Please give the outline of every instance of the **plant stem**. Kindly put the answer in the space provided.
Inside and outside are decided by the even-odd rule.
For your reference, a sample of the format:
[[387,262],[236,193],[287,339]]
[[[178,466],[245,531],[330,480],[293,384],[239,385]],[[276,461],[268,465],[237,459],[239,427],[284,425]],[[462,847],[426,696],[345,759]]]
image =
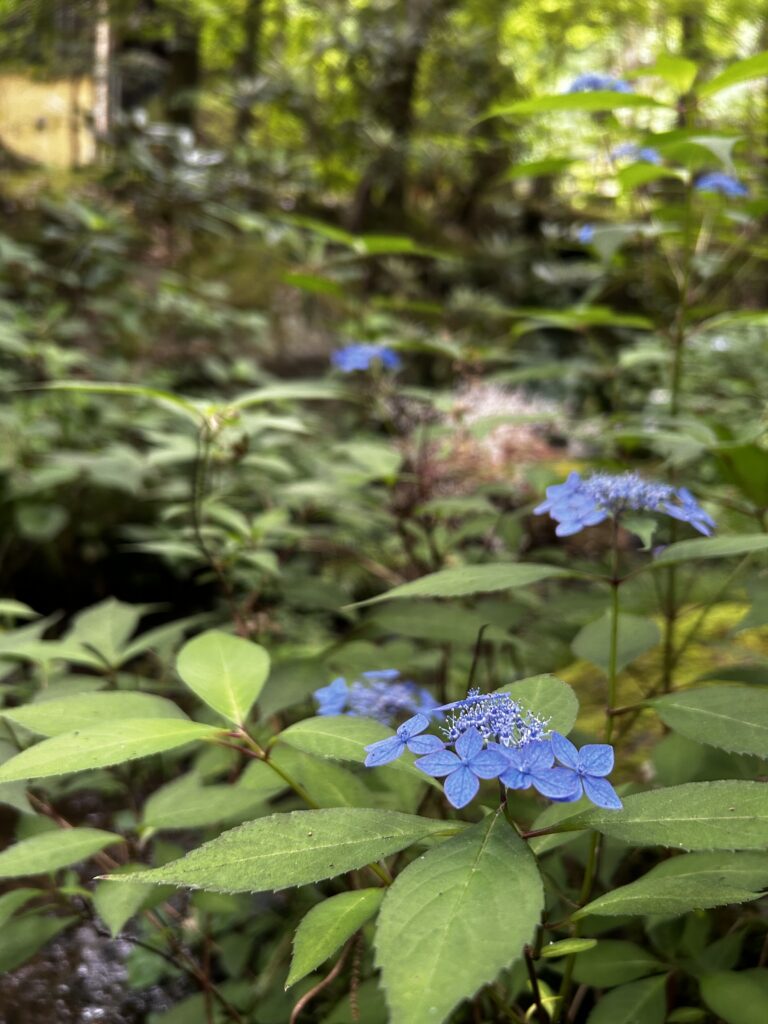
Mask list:
[[530,983],[535,1006],[537,1018],[541,1024],[549,1024],[549,1017],[543,1004],[531,949],[527,944],[524,948],[524,958]]

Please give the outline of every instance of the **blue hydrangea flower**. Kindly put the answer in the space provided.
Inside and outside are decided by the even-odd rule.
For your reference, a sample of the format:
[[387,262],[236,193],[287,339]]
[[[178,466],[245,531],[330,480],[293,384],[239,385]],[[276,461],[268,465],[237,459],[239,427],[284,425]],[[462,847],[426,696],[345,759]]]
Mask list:
[[568,88],[566,93],[576,93],[596,91],[609,91],[621,93],[633,93],[633,88],[629,83],[609,74],[589,72],[577,76]]
[[318,715],[323,716],[345,714],[358,717],[369,717],[388,725],[404,714],[409,716],[418,713],[431,714],[436,711],[434,699],[430,693],[411,682],[399,680],[400,674],[396,668],[363,672],[361,680],[356,680],[350,685],[341,676],[330,684],[315,691],[314,696],[318,704]]
[[590,744],[583,746],[579,751],[567,738],[554,731],[551,738],[552,751],[569,777],[573,788],[572,795],[561,800],[567,801],[579,799],[582,792],[596,805],[605,809],[621,809],[623,805],[613,787],[605,777],[612,771],[614,764],[614,752],[609,744]]
[[477,690],[471,690],[465,699],[441,707],[440,711],[452,711],[442,732],[454,743],[467,731],[476,730],[486,742],[500,744],[506,747],[519,746],[541,738],[546,733],[546,722],[525,710],[507,693],[481,695]]
[[485,747],[483,738],[477,729],[469,728],[459,736],[455,743],[455,753],[445,748],[418,758],[415,764],[425,773],[435,777],[445,777],[444,788],[446,796],[452,805],[457,808],[463,807],[471,801],[479,790],[479,780],[497,778],[508,768],[507,758],[497,749]]
[[394,736],[376,742],[365,747],[367,756],[364,763],[368,767],[377,767],[395,761],[407,749],[416,754],[425,755],[443,749],[444,745],[436,735],[420,735],[430,724],[429,718],[423,714],[417,714],[398,727]]
[[577,235],[577,239],[580,244],[587,245],[593,241],[595,233],[594,225],[588,224],[583,224],[578,230]]
[[578,798],[581,793],[581,786],[574,778],[572,773],[563,768],[553,767],[554,755],[550,741],[533,741],[517,749],[505,750],[509,768],[500,776],[500,781],[507,787],[513,789],[527,789],[532,786],[544,796],[555,801],[568,802]]
[[625,159],[657,165],[662,164],[662,158],[656,149],[649,147],[642,147],[635,143],[628,142],[620,144],[613,148],[610,155],[613,160]]
[[318,715],[322,716],[339,715],[345,710],[349,696],[349,688],[344,678],[338,677],[328,685],[317,690],[313,694],[318,704]]
[[548,513],[558,524],[555,532],[559,536],[570,536],[589,526],[596,525],[610,516],[617,518],[627,512],[644,512],[663,513],[690,524],[699,532],[709,536],[716,524],[685,488],[676,489],[669,485],[645,480],[634,471],[622,474],[596,473],[586,479],[573,471],[564,483],[546,488],[546,500],[534,509],[535,514]]
[[676,505],[670,502],[664,503],[664,508],[667,514],[677,519],[688,523],[705,536],[710,536],[716,527],[714,519],[703,509],[698,504],[692,494],[685,487],[679,487],[676,492],[676,496],[680,504]]
[[344,373],[349,373],[368,370],[375,363],[379,363],[382,367],[394,371],[398,370],[402,365],[400,357],[393,350],[382,344],[362,343],[356,343],[334,351],[331,356],[332,365]]
[[695,184],[696,190],[702,192],[712,192],[730,198],[742,198],[748,196],[748,187],[737,178],[723,172],[715,171],[706,173],[699,178]]

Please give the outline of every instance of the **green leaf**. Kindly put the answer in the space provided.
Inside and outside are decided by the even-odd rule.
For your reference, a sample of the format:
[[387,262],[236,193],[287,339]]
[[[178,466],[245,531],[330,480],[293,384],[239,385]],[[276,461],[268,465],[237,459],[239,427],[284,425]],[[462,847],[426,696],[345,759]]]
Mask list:
[[[638,657],[657,646],[661,639],[659,628],[653,620],[620,612],[618,625],[617,670],[621,671]],[[607,674],[611,627],[611,613],[607,610],[600,618],[588,624],[581,629],[572,642],[572,650],[576,656],[594,664]]]
[[73,828],[45,832],[20,841],[0,853],[0,878],[24,877],[37,874],[50,873],[85,859],[109,845],[122,842],[121,836],[98,829],[88,828]]
[[603,996],[591,1012],[587,1020],[587,1024],[664,1024],[666,1016],[666,976],[662,975],[633,982],[619,987]]
[[12,890],[0,896],[0,929],[8,921],[17,910],[28,902],[33,898],[39,898],[42,894],[42,890],[33,888],[24,887]]
[[576,956],[573,975],[579,983],[602,988],[620,985],[665,970],[665,965],[650,953],[634,942],[622,940],[600,940],[593,948]]
[[143,808],[142,826],[161,830],[199,828],[249,817],[256,817],[263,808],[263,800],[258,793],[239,786],[218,785],[203,786],[195,773],[188,773],[158,789],[149,797]]
[[[101,881],[96,884],[93,894],[94,908],[108,927],[114,938],[122,931],[125,924],[138,912],[150,893],[156,892],[155,887],[147,883],[134,883],[129,880],[120,886],[116,886],[107,881]],[[119,873],[129,876],[136,870],[136,865],[127,865],[119,869]]]
[[752,686],[724,685],[682,691],[666,695],[646,702],[648,706],[654,707],[664,723],[676,732],[696,741],[732,752],[768,757],[768,690]]
[[196,637],[184,645],[179,653],[176,667],[181,678],[205,703],[235,724],[242,725],[263,687],[269,673],[270,658],[264,648],[247,640],[216,630],[210,630]]
[[549,721],[549,727],[565,735],[571,731],[575,723],[579,708],[579,704],[572,687],[555,676],[546,673],[503,686],[498,692],[508,693],[526,709]]
[[591,828],[630,844],[642,846],[659,845],[688,850],[738,850],[765,849],[768,844],[768,786],[752,781],[728,780],[724,781],[691,783],[624,797],[624,809],[619,811],[592,810],[564,822],[561,827],[567,830]]
[[55,382],[37,386],[41,389],[96,394],[121,395],[143,398],[147,399],[174,413],[194,422],[199,427],[204,421],[204,410],[194,401],[164,390],[142,386],[109,382],[81,381],[72,380]]
[[294,936],[293,953],[289,974],[285,985],[286,989],[304,977],[333,955],[348,938],[352,935],[376,913],[385,894],[384,888],[371,888],[341,893],[331,897],[312,908],[301,921]]
[[501,181],[515,180],[523,178],[527,178],[560,175],[570,167],[576,160],[571,157],[563,157],[557,158],[552,158],[516,164],[501,177]]
[[624,108],[661,107],[665,105],[652,98],[632,93],[619,93],[611,91],[597,91],[549,95],[518,101],[509,105],[498,105],[490,108],[484,116],[485,118],[497,116],[519,116],[542,113],[557,112],[606,112]]
[[460,1001],[472,995],[521,955],[523,945],[531,940],[543,907],[543,890],[536,863],[527,847],[498,810],[456,837],[424,854],[404,869],[387,892],[377,921],[376,958],[390,1010],[390,1024],[441,1024]]
[[319,400],[338,400],[347,397],[344,388],[339,384],[332,381],[298,381],[279,381],[245,393],[225,406],[225,411],[238,411],[249,407],[273,402]]
[[[364,763],[366,755],[365,746],[393,736],[394,731],[372,719],[343,716],[320,716],[302,720],[281,731],[276,742],[288,744],[300,750],[329,759]],[[401,757],[385,766],[385,771],[403,773],[426,784],[435,782],[412,765],[415,756],[406,751]]]
[[763,889],[768,888],[768,860],[764,853],[723,853],[696,852],[681,855],[662,862],[638,880],[609,892],[593,901],[573,915],[574,919],[594,914],[601,915],[649,914],[678,915],[694,910],[745,902],[759,898]]
[[683,94],[688,92],[692,86],[698,72],[698,65],[692,60],[676,55],[665,53],[660,55],[651,66],[643,68],[641,74],[645,76],[655,75],[661,78],[666,82],[677,92]]
[[529,563],[506,563],[500,564],[472,565],[452,568],[429,574],[411,582],[396,587],[385,593],[352,606],[361,607],[387,600],[403,598],[452,598],[509,589],[529,585],[548,578],[569,576],[569,572],[559,567]]
[[704,976],[701,980],[701,993],[703,1000],[712,1012],[728,1024],[764,1024],[768,1016],[768,969],[759,967],[737,972],[720,971]]
[[361,776],[357,775],[330,759],[315,756],[286,744],[274,746],[270,754],[270,761],[283,770],[304,789],[319,807],[370,807],[375,804],[375,796],[365,783],[369,770]]
[[724,71],[699,87],[697,91],[700,97],[708,97],[733,86],[768,75],[768,50],[733,63]]
[[76,921],[77,917],[45,917],[38,915],[32,915],[7,923],[0,931],[0,973],[10,972],[34,956],[44,945],[69,927],[72,922]]
[[72,627],[66,637],[67,641],[80,643],[97,651],[108,665],[115,667],[121,665],[121,656],[123,648],[136,629],[148,606],[127,604],[114,598],[109,598],[82,611],[75,617]]
[[583,952],[596,946],[598,941],[593,938],[571,938],[548,943],[542,949],[540,955],[542,959],[553,959],[578,953]]
[[752,553],[768,550],[768,534],[761,533],[726,537],[693,539],[670,545],[652,562],[645,567],[653,569],[664,568],[674,564],[703,559],[741,556]]
[[19,601],[11,599],[0,599],[0,617],[31,619],[39,617],[39,613],[35,611],[29,606]]
[[188,721],[181,709],[173,702],[157,696],[135,692],[116,692],[75,694],[65,697],[3,710],[0,714],[11,721],[35,733],[48,737],[56,736],[107,721],[118,721],[141,718],[172,718]]
[[0,783],[11,781],[41,778],[103,767],[177,748],[193,741],[214,739],[223,733],[220,729],[184,720],[170,719],[136,719],[109,724],[93,726],[51,738],[27,749],[0,766]]
[[[131,876],[131,881],[170,884],[219,892],[249,892],[277,890],[334,877],[406,848],[432,835],[451,834],[457,825],[393,811],[356,808],[333,808],[276,814],[234,828],[189,853],[183,858],[156,869],[144,871]],[[109,876],[112,881],[123,881],[119,876]]]

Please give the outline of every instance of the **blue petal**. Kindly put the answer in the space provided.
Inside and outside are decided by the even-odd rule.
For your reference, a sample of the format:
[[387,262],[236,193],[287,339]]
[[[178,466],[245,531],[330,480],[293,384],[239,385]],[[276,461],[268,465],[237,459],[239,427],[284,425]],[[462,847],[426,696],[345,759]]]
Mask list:
[[469,765],[472,772],[481,779],[490,779],[498,777],[509,768],[509,763],[508,759],[496,751],[491,749],[486,749],[481,751],[470,760]]
[[582,794],[582,780],[579,774],[567,768],[554,767],[540,772],[531,773],[532,784],[541,794],[552,800],[563,802],[571,802],[579,799]]
[[430,721],[426,715],[419,713],[405,721],[396,731],[398,736],[404,741],[407,741],[416,735],[422,732],[429,727]]
[[391,681],[400,677],[400,671],[396,669],[387,669],[383,670],[372,670],[361,673],[365,679],[375,680]]
[[438,777],[446,775],[454,771],[461,766],[461,761],[451,750],[444,749],[419,758],[414,762],[416,767],[423,771],[427,774]]
[[349,695],[349,688],[344,678],[339,677],[326,686],[319,688],[313,695],[318,703],[318,715],[324,716],[341,714],[345,709]]
[[551,745],[554,755],[561,764],[568,768],[576,770],[579,764],[577,748],[566,738],[558,732],[553,732],[551,738]]
[[395,760],[402,754],[405,749],[405,743],[396,735],[366,746],[367,755],[364,764],[368,767],[375,767],[383,765]]
[[555,767],[548,770],[531,774],[532,782],[537,791],[549,799],[559,802],[571,802],[577,800],[581,795],[582,791],[581,778],[577,773],[568,769]]
[[612,746],[605,744],[587,744],[580,749],[578,756],[580,768],[586,773],[593,776],[606,776],[613,770],[614,762],[614,752]]
[[476,756],[483,748],[484,742],[482,736],[476,728],[470,727],[458,737],[455,743],[455,748],[458,755],[463,759],[469,760]]
[[514,767],[510,767],[500,776],[500,780],[507,788],[514,789],[526,789],[530,787],[532,783],[531,776],[527,772],[521,771]]
[[587,796],[594,804],[605,809],[622,809],[623,805],[612,785],[604,778],[593,777],[588,775],[583,777],[584,790]]
[[526,744],[519,749],[519,753],[524,762],[531,771],[538,771],[545,770],[552,767],[554,760],[554,755],[550,741],[533,741]]
[[471,801],[479,790],[479,781],[468,767],[461,765],[458,769],[452,772],[445,781],[444,788],[446,796],[452,805],[457,808],[463,807]]
[[440,750],[445,749],[445,744],[436,736],[432,734],[418,735],[407,741],[408,749],[413,753],[419,755],[426,755]]

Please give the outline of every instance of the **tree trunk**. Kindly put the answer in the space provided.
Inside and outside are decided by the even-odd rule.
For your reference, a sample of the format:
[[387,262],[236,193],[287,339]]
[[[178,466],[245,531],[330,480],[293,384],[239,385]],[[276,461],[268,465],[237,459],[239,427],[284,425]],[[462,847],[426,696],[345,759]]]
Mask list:
[[[238,73],[247,90],[260,71],[265,8],[265,0],[247,0],[243,21],[244,42],[238,61]],[[255,122],[252,104],[248,97],[243,97],[238,106],[234,130],[236,141],[243,141]]]
[[386,128],[389,135],[389,143],[372,161],[359,183],[347,217],[350,228],[357,231],[378,225],[388,229],[402,225],[405,215],[408,174],[408,160],[414,123],[414,102],[420,65],[431,31],[439,19],[447,13],[456,0],[405,0],[400,37],[404,41],[400,47],[392,47],[390,57],[372,91],[372,112],[374,120]]
[[197,117],[197,93],[200,83],[199,27],[194,23],[187,20],[178,20],[175,27],[174,38],[169,57],[169,73],[166,85],[166,108],[169,122],[195,130]]

